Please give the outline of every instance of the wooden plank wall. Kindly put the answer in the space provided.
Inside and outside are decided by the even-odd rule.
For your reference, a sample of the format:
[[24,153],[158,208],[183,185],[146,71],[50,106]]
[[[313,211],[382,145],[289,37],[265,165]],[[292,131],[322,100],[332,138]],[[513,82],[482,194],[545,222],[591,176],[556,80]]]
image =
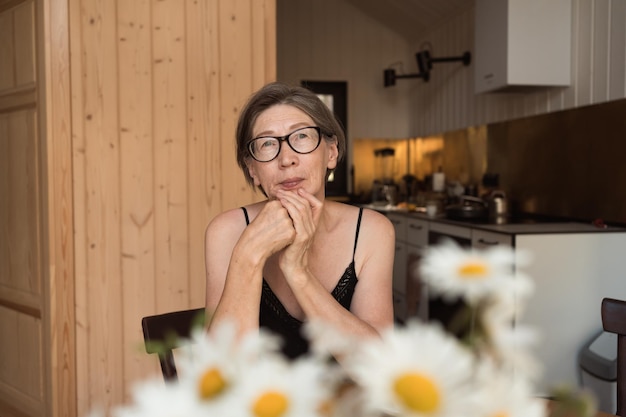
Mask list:
[[43,330],[44,298],[41,259],[44,245],[41,234],[41,210],[42,186],[40,180],[40,136],[37,128],[38,106],[35,39],[36,35],[35,0],[15,1],[2,0],[0,4],[0,353],[0,416],[40,416],[45,414],[43,357],[44,335]]
[[273,0],[226,0],[188,1],[173,0],[69,0],[71,67],[71,92],[75,257],[77,390],[78,414],[83,415],[93,406],[109,407],[125,400],[134,381],[157,372],[157,361],[143,352],[140,319],[146,315],[204,305],[203,235],[206,224],[217,213],[261,198],[249,189],[236,165],[233,146],[235,121],[240,108],[250,93],[275,77],[275,4]]

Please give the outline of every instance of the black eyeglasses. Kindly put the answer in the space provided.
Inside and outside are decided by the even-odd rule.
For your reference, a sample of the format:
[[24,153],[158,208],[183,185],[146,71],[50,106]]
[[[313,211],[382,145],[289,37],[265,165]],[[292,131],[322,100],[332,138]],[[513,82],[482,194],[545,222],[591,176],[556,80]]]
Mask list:
[[302,154],[307,154],[312,152],[317,149],[321,141],[321,131],[319,127],[313,126],[309,126],[298,129],[284,136],[280,137],[263,136],[251,140],[248,144],[248,149],[252,157],[259,162],[268,162],[274,159],[279,155],[283,141],[287,141],[290,148],[297,153]]

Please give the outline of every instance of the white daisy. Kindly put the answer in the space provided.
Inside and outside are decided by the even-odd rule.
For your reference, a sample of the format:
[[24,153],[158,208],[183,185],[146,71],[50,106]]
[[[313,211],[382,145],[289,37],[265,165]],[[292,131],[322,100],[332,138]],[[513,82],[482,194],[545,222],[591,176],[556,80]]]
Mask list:
[[133,392],[133,402],[129,405],[120,407],[112,411],[112,417],[196,417],[205,416],[206,412],[202,407],[195,394],[181,385],[177,384],[167,384],[160,380],[153,379],[142,383],[134,387]]
[[498,246],[481,250],[463,248],[450,239],[440,244],[427,248],[419,265],[419,275],[428,286],[431,292],[450,299],[462,297],[468,304],[473,305],[486,298],[504,296],[508,294],[517,294],[521,295],[530,291],[532,285],[526,276],[519,271],[514,271],[514,264],[517,268],[530,258],[519,251],[515,253],[512,248]]
[[494,303],[484,310],[482,321],[483,328],[488,338],[489,344],[487,352],[500,367],[508,369],[516,369],[528,378],[536,378],[541,373],[541,366],[532,353],[532,348],[537,345],[538,335],[534,328],[521,324],[518,319],[519,317],[511,312],[512,308],[510,304]]
[[477,381],[481,389],[476,405],[480,410],[481,417],[543,417],[547,415],[547,408],[545,402],[534,394],[531,386],[528,380],[518,373],[495,368],[489,364],[484,363],[477,373]]
[[231,417],[317,417],[321,409],[328,403],[331,393],[332,386],[328,386],[324,377],[325,369],[324,363],[310,358],[300,359],[291,363],[285,359],[274,356],[266,356],[251,364],[246,371],[245,377],[238,385],[235,395],[237,399],[228,411]]
[[185,347],[178,359],[179,377],[180,384],[186,389],[196,394],[206,407],[210,407],[215,411],[230,406],[232,400],[231,396],[236,386],[245,375],[246,370],[250,364],[262,355],[278,355],[278,340],[265,332],[251,332],[243,337],[237,336],[235,323],[225,322],[208,333],[201,329],[192,334],[192,343]]
[[329,323],[315,319],[305,322],[303,329],[305,337],[310,341],[312,354],[322,356],[333,356],[337,357],[347,355],[354,351],[355,347],[359,344],[360,339],[341,332],[334,326]]
[[427,416],[448,417],[469,416],[467,404],[471,397],[471,378],[473,358],[454,338],[447,334],[437,325],[426,325],[417,321],[412,321],[402,328],[390,329],[382,335],[382,340],[375,340],[364,342],[355,354],[345,359],[345,366],[349,374],[362,389],[366,411],[388,413],[394,415],[416,417]]

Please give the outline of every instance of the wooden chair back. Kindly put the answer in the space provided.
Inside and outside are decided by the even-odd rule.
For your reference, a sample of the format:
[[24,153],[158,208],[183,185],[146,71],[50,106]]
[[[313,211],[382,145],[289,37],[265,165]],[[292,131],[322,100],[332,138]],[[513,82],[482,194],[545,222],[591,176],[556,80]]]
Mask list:
[[182,346],[190,336],[192,329],[196,326],[204,324],[204,308],[199,308],[148,316],[142,318],[142,326],[146,351],[148,354],[157,354],[160,364],[163,376],[166,381],[172,381],[177,380],[177,372],[173,353],[173,349]]
[[626,301],[607,298],[602,299],[601,311],[602,323],[605,331],[617,334],[617,410],[616,414],[620,416],[625,417],[626,397]]

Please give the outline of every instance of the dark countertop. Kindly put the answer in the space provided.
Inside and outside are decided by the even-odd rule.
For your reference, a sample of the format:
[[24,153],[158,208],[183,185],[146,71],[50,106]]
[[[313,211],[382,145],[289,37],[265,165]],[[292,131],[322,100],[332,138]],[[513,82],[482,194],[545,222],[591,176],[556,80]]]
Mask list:
[[598,227],[590,222],[588,223],[575,221],[547,219],[543,218],[529,216],[520,218],[508,218],[501,224],[497,224],[493,221],[481,220],[456,220],[447,218],[442,214],[431,217],[420,211],[409,211],[405,209],[399,209],[393,206],[379,206],[368,204],[362,206],[371,209],[387,214],[393,213],[437,223],[447,224],[498,233],[509,234],[541,234],[546,233],[550,234],[561,233],[595,233],[618,232],[626,232],[626,228],[614,226]]

